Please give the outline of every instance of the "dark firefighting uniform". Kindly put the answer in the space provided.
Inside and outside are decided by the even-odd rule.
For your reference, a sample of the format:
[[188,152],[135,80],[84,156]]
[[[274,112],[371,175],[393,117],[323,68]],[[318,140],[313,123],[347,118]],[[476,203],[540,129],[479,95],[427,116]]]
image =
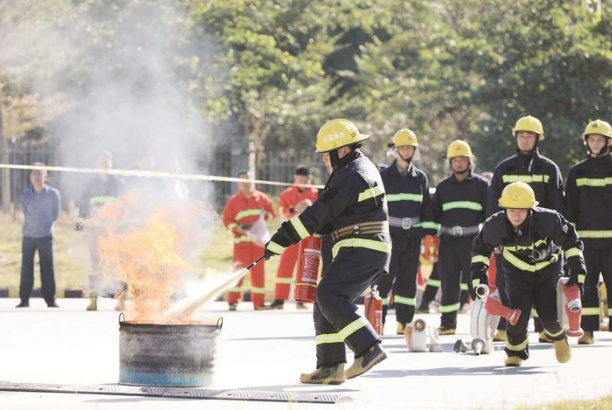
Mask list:
[[[299,243],[289,247],[281,256],[276,276],[275,293],[275,300],[285,300],[289,298],[290,287],[293,282],[293,275],[298,258],[299,248]],[[312,188],[300,189],[295,185],[286,189],[279,195],[278,206],[279,214],[287,218],[295,217],[294,206],[307,199],[314,203],[318,196],[318,191]]]
[[[527,155],[520,153],[517,149],[517,154],[500,162],[495,169],[488,193],[486,212],[487,218],[502,209],[497,205],[504,187],[511,183],[521,181],[530,185],[534,192],[540,207],[552,209],[563,213],[563,183],[559,167],[551,160],[539,154],[537,147],[533,152]],[[499,281],[498,287],[501,301],[506,305],[507,301],[502,260],[500,255],[495,255],[496,259],[497,271],[497,277]],[[505,329],[505,319],[501,318],[498,329]],[[536,331],[540,331],[542,326],[535,320]]]
[[[92,210],[99,208],[125,194],[127,190],[127,185],[124,180],[114,175],[109,175],[104,178],[97,176],[90,181],[86,187],[78,203],[79,212],[78,214],[77,229],[82,229],[84,222],[92,216]],[[89,232],[89,249],[91,264],[89,283],[90,288],[95,288],[98,286],[97,279],[99,279],[96,272],[99,262],[98,248],[97,243],[98,237],[104,233],[94,230]]]
[[[417,310],[429,310],[429,303],[435,300],[438,291],[441,287],[441,281],[437,262],[435,263],[430,276],[427,280],[423,295]],[[469,275],[462,275],[460,287],[461,288],[460,301],[461,306],[469,302]]]
[[[562,272],[563,253],[567,259],[570,274],[579,284],[583,283],[586,272],[582,252],[583,245],[574,228],[561,214],[552,210],[537,207],[530,210],[526,220],[515,232],[504,211],[498,212],[485,222],[483,228],[473,242],[471,274],[473,288],[487,281],[487,269],[490,255],[496,247],[503,245],[502,262],[506,273],[504,277],[510,309],[521,309],[521,315],[516,325],[506,324],[507,337],[506,352],[509,356],[517,356],[523,359],[528,359],[528,329],[529,313],[534,304],[548,338],[554,341],[563,340],[566,336],[557,318],[557,296],[556,287]],[[534,248],[545,255],[536,259],[533,254]],[[500,287],[499,276],[496,283]]]
[[[591,331],[599,330],[599,311],[598,280],[601,272],[608,291],[608,306],[612,306],[612,260],[612,156],[608,154],[595,158],[588,158],[572,167],[568,176],[566,196],[566,215],[569,221],[574,224],[584,245],[584,256],[586,264],[587,272],[582,300],[583,304],[581,326],[584,330]],[[612,308],[609,308],[607,314],[612,318]]]
[[317,367],[330,366],[346,362],[345,342],[357,358],[381,340],[368,321],[358,314],[354,301],[380,275],[388,272],[391,249],[391,243],[388,232],[388,214],[384,189],[378,169],[357,149],[343,159],[344,165],[335,170],[330,177],[321,196],[314,204],[299,215],[283,223],[266,248],[276,253],[282,253],[284,249],[315,233],[331,234],[334,241],[332,250],[333,260],[326,269],[318,286],[313,313],[315,325],[317,350]]
[[471,174],[460,182],[453,174],[438,184],[431,205],[431,210],[434,222],[440,225],[439,234],[440,238],[438,266],[442,285],[442,299],[440,309],[441,315],[441,326],[445,328],[456,328],[457,322],[457,313],[461,307],[460,300],[460,285],[463,279],[470,276],[471,253],[472,243],[479,231],[485,219],[485,211],[489,182],[477,174]]
[[[256,190],[248,197],[240,190],[228,200],[223,212],[223,222],[227,229],[231,230],[234,236],[234,242],[233,261],[235,269],[242,269],[263,255],[263,248],[254,243],[248,235],[237,232],[235,228],[240,225],[246,232],[264,213],[266,220],[273,219],[275,215],[272,203],[268,196],[262,192]],[[254,307],[259,307],[265,304],[265,269],[263,261],[250,270],[251,286],[251,297]],[[229,289],[226,300],[231,304],[238,303],[241,298],[241,291],[243,280],[241,279],[234,287]]]
[[435,226],[431,221],[428,208],[431,201],[427,176],[411,163],[406,172],[400,170],[396,160],[390,166],[382,171],[381,175],[385,188],[389,210],[389,223],[393,247],[391,258],[389,274],[381,277],[377,283],[380,296],[383,300],[383,324],[386,320],[386,315],[390,299],[390,293],[393,289],[393,298],[396,311],[396,320],[404,326],[413,320],[416,304],[416,283],[422,237],[427,234],[435,235]]

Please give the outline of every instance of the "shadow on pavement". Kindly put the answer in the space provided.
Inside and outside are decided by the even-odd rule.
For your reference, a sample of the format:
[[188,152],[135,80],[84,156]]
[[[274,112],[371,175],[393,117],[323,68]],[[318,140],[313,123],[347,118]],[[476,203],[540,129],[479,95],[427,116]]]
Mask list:
[[520,375],[531,376],[535,374],[544,374],[549,372],[537,367],[522,367],[508,368],[504,366],[486,366],[484,367],[450,367],[414,370],[375,370],[362,377],[369,378],[394,378],[416,376],[448,376],[469,375],[473,376],[492,375],[500,376],[511,375]]

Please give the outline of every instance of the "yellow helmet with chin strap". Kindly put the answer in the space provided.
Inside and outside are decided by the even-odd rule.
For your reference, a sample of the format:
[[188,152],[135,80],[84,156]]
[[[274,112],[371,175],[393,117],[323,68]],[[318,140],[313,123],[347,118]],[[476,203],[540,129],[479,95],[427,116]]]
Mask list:
[[608,138],[612,138],[612,126],[607,122],[600,120],[596,120],[591,122],[587,125],[583,134],[583,138],[585,138],[589,135],[593,134],[597,134],[602,135]]
[[316,142],[316,151],[320,153],[328,152],[336,149],[363,141],[371,136],[360,133],[357,127],[352,121],[345,119],[334,119],[325,123],[320,129],[317,135]]
[[498,203],[501,208],[508,209],[529,209],[537,206],[538,202],[535,198],[535,194],[531,186],[524,182],[519,181],[507,185],[504,189]]
[[470,158],[474,157],[472,153],[471,149],[468,143],[462,140],[455,140],[448,146],[447,153],[447,159],[449,160],[456,157],[460,157],[464,156]]
[[402,146],[411,146],[418,147],[419,145],[417,137],[415,133],[411,130],[407,128],[403,128],[405,129],[401,129],[395,133],[390,144],[387,145],[391,148],[396,148]]
[[542,124],[540,120],[532,116],[528,115],[519,119],[516,123],[512,130],[512,135],[516,137],[516,133],[520,131],[526,131],[535,133],[539,135],[539,140],[544,140],[544,133]]

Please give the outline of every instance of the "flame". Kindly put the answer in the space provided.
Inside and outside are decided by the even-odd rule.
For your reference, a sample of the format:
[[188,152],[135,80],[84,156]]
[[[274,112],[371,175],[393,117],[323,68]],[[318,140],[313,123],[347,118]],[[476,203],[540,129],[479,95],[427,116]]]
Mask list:
[[130,315],[130,322],[156,322],[170,306],[172,296],[182,290],[184,274],[192,271],[192,265],[187,261],[194,246],[193,239],[198,227],[193,218],[197,213],[197,205],[193,202],[184,200],[173,203],[165,203],[149,209],[143,209],[142,201],[137,192],[131,192],[123,197],[95,210],[88,224],[91,229],[98,232],[97,241],[99,259],[99,270],[103,275],[126,284],[125,295],[132,304]]

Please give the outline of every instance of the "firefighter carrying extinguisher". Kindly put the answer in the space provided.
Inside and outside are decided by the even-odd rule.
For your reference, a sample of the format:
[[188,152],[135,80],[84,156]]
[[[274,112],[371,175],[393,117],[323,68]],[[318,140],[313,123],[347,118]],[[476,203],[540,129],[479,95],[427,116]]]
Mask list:
[[[313,188],[305,188],[300,185],[311,184],[312,178],[307,168],[301,166],[296,169],[294,177],[294,185],[286,189],[279,195],[278,206],[279,214],[289,219],[302,212],[306,207],[311,205],[318,198],[318,191]],[[291,246],[285,251],[281,257],[276,276],[275,293],[275,300],[267,307],[271,309],[283,309],[284,305],[284,301],[288,299],[289,295],[290,287],[293,282],[293,274],[298,257],[299,243]],[[305,305],[301,302],[297,302],[295,306],[299,309],[306,309]]]
[[[355,124],[345,119],[335,119],[324,124],[319,131],[316,140],[316,151],[328,157],[334,170],[318,200],[300,214],[283,223],[266,246],[265,253],[266,258],[283,253],[286,248],[315,233],[331,235],[334,241],[332,250],[333,260],[325,270],[317,290],[313,313],[316,333],[317,368],[314,372],[300,375],[301,383],[330,384],[339,384],[351,378],[361,375],[386,358],[386,354],[380,346],[380,339],[367,320],[358,314],[354,301],[378,277],[388,271],[391,248],[388,230],[388,215],[383,184],[375,165],[359,150],[360,144],[370,136],[359,133]],[[346,359],[345,344],[355,353],[355,361],[345,372],[344,367]]]
[[[612,289],[612,159],[608,149],[612,141],[612,126],[606,122],[597,120],[588,124],[582,136],[588,151],[588,158],[573,166],[569,172],[566,195],[566,215],[569,221],[574,223],[585,246],[584,255],[587,270],[582,301],[583,305],[581,326],[584,330],[584,335],[578,340],[578,344],[594,344],[594,331],[600,331],[598,282],[601,272],[607,289]],[[612,306],[612,293],[608,293],[608,306]],[[612,317],[612,309],[608,309],[608,316]]]
[[[510,308],[528,312],[535,305],[547,336],[554,344],[557,362],[564,363],[570,360],[571,352],[565,331],[561,326],[557,317],[557,284],[562,273],[563,253],[567,260],[570,276],[566,286],[577,285],[582,288],[586,272],[582,251],[583,245],[571,224],[556,211],[538,207],[533,189],[523,181],[509,184],[503,191],[498,205],[505,210],[493,214],[486,222],[473,243],[471,267],[472,286],[474,290],[479,284],[488,284],[487,269],[490,257],[495,248],[503,245],[502,260],[506,274],[504,278]],[[516,324],[506,323],[507,340],[505,351],[508,356],[505,362],[506,366],[521,366],[529,356],[528,339],[528,325],[529,315],[521,315]]]
[[383,300],[383,323],[385,323],[390,296],[392,289],[396,313],[397,326],[396,330],[397,334],[403,334],[408,323],[412,322],[415,312],[417,274],[421,249],[421,241],[425,234],[436,235],[435,226],[429,218],[428,209],[430,201],[429,185],[427,176],[411,162],[419,144],[415,133],[408,129],[400,129],[393,137],[391,143],[387,145],[393,149],[396,159],[392,164],[380,173],[387,193],[387,200],[389,208],[389,223],[393,245],[389,274],[380,278],[377,284],[380,296]]
[[[517,148],[517,154],[506,159],[499,163],[495,169],[488,194],[486,213],[487,217],[499,211],[498,201],[504,187],[511,183],[519,181],[529,184],[535,192],[536,199],[542,208],[547,208],[562,212],[563,208],[563,183],[559,167],[551,160],[541,155],[538,150],[539,143],[544,140],[544,132],[542,124],[538,119],[532,116],[526,116],[518,119],[512,130],[512,134],[515,139]],[[499,279],[498,289],[503,303],[507,304],[504,276],[505,272],[501,261],[500,250],[496,250],[496,257],[497,275]],[[505,319],[501,319],[499,324],[498,331],[494,337],[495,341],[505,341]],[[534,320],[536,331],[540,333],[539,338],[540,342],[549,342],[538,320]]]
[[452,171],[452,175],[440,182],[437,187],[431,205],[433,221],[440,226],[440,238],[438,268],[440,273],[442,290],[442,302],[439,310],[441,314],[441,325],[438,330],[441,335],[455,334],[457,323],[457,314],[461,307],[460,298],[462,280],[470,276],[470,266],[472,242],[480,230],[485,218],[485,210],[489,183],[479,175],[472,173],[473,163],[473,155],[470,147],[466,141],[456,140],[449,145],[447,152],[447,158]]

